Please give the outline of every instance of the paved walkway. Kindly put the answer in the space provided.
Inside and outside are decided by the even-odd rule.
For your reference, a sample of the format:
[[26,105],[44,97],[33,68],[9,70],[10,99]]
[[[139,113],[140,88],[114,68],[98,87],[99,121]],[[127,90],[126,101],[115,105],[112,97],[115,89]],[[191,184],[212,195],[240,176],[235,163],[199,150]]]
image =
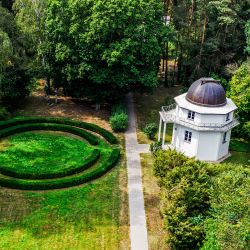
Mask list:
[[142,184],[142,177],[140,157],[140,153],[149,153],[149,145],[145,144],[138,144],[136,130],[136,115],[135,117],[133,98],[132,94],[127,94],[127,103],[129,115],[129,125],[128,129],[125,134],[126,149],[126,153],[128,176],[128,184],[129,204],[130,230],[131,250],[148,250],[148,241],[146,221],[146,217],[144,205],[143,189]]

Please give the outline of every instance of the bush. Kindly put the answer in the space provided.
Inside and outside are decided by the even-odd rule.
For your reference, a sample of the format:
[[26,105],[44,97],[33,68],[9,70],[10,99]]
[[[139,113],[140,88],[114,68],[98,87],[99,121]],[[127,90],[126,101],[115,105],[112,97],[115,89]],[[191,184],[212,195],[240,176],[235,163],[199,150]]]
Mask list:
[[113,131],[118,132],[123,132],[127,129],[128,125],[128,116],[126,112],[126,110],[121,104],[116,106],[113,109],[112,114],[110,118],[110,123],[113,130]]
[[148,124],[147,124],[143,130],[144,132],[150,140],[153,140],[154,139],[156,134],[158,130],[158,127],[156,123],[150,123]]
[[70,167],[66,169],[62,172],[62,170],[61,169],[57,170],[60,172],[51,173],[47,174],[48,173],[21,173],[16,169],[12,169],[14,170],[1,166],[0,167],[0,173],[7,176],[16,178],[21,179],[33,179],[31,180],[53,179],[57,178],[64,177],[80,173],[87,169],[97,162],[100,157],[100,150],[98,149],[94,149],[90,155],[85,159],[83,165],[78,167]]
[[164,216],[166,228],[168,229],[168,241],[172,249],[179,249],[183,250],[198,249],[204,238],[204,221],[208,213],[209,205],[209,183],[210,179],[206,170],[206,163],[204,163],[190,159],[182,154],[178,153],[174,150],[167,151],[158,151],[155,158],[154,169],[156,176],[160,179],[162,194],[162,212]]
[[32,123],[51,123],[68,125],[81,128],[84,129],[97,133],[100,135],[110,143],[113,144],[117,144],[118,142],[117,138],[110,132],[94,124],[65,119],[59,118],[51,118],[37,117],[33,118],[19,118],[13,119],[6,121],[0,121],[0,130],[14,126]]
[[162,143],[160,142],[153,142],[155,143],[151,143],[150,146],[150,152],[154,155],[156,155],[157,152],[162,149]]
[[10,114],[6,109],[6,108],[0,106],[0,121],[3,120],[7,120],[9,118]]
[[238,165],[232,165],[226,164],[226,168],[213,178],[212,186],[210,190],[211,195],[211,216],[206,220],[205,227],[206,238],[203,245],[202,250],[232,250],[236,249],[238,250],[249,249],[250,231],[250,223],[249,216],[250,212],[249,201],[249,197],[250,175],[249,168]]
[[0,186],[16,189],[27,190],[46,190],[64,188],[80,185],[100,177],[106,173],[115,166],[118,161],[120,157],[120,149],[113,149],[109,156],[107,160],[99,164],[93,169],[87,172],[83,172],[80,174],[72,176],[59,179],[47,180],[32,180],[12,179],[8,179],[0,176]]

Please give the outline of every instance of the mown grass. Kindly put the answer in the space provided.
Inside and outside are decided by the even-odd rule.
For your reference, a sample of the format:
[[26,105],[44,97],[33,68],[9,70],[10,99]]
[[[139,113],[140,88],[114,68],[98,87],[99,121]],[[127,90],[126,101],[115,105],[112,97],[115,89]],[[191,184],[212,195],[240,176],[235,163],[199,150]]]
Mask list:
[[17,170],[22,173],[55,173],[71,167],[76,167],[82,165],[87,156],[91,153],[92,149],[88,144],[81,140],[64,135],[49,133],[43,133],[28,132],[14,135],[0,143],[0,165],[8,168]]
[[27,192],[4,189],[0,188],[0,250],[6,250],[14,249],[19,250],[26,249],[33,250],[37,249],[41,250],[54,249],[59,250],[63,249],[67,250],[88,249],[119,249],[120,242],[123,236],[120,223],[119,216],[121,205],[119,182],[120,167],[117,167],[110,173],[95,182],[79,187],[61,190],[45,192]]
[[145,207],[147,219],[148,236],[149,244],[149,248],[152,250],[166,250],[171,249],[166,242],[166,238],[167,232],[164,228],[164,221],[160,213],[161,202],[160,199],[160,188],[157,182],[157,178],[154,176],[153,167],[153,163],[154,159],[152,154],[141,154],[142,174],[143,183],[144,191]]

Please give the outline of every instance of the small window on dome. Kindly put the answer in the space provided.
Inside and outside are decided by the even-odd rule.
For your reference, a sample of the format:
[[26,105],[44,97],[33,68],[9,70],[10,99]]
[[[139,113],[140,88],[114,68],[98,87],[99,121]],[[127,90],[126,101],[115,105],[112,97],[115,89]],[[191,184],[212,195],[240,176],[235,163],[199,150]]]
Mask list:
[[226,121],[229,121],[230,119],[230,114],[229,112],[226,116]]
[[188,119],[193,120],[194,120],[195,116],[195,112],[191,111],[188,111]]

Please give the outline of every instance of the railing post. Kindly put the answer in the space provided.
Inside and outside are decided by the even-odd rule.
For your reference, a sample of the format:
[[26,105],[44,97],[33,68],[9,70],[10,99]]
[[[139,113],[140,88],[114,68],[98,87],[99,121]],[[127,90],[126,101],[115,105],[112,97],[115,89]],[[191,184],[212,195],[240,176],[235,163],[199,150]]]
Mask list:
[[161,136],[162,120],[161,116],[160,118],[160,121],[158,135],[158,142],[160,142]]
[[166,122],[164,122],[164,126],[163,135],[162,144],[162,148],[163,148],[165,144],[165,140],[166,128]]

